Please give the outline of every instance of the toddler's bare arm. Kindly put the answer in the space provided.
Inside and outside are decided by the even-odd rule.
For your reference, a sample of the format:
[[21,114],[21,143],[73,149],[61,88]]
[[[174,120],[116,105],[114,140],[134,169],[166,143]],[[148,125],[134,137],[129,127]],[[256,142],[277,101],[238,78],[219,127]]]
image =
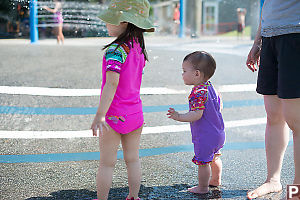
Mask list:
[[177,121],[184,122],[192,122],[198,120],[202,117],[203,114],[203,110],[200,110],[190,111],[186,113],[182,114],[180,114],[172,108],[171,107],[168,111],[169,118],[170,118]]

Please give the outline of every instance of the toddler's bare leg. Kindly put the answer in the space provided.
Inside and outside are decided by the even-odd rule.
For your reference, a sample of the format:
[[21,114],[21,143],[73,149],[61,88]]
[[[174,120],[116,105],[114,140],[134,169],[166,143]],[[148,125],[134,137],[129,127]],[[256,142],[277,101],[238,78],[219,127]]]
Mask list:
[[130,198],[134,197],[134,199],[137,199],[140,188],[141,180],[141,164],[139,158],[139,151],[140,139],[143,126],[141,128],[122,136],[121,140],[124,153],[124,159],[127,167],[128,177],[129,193],[128,198]]
[[121,137],[121,135],[117,133],[112,129],[111,130],[110,126],[108,131],[106,128],[103,128],[103,134],[99,136],[100,156],[100,162],[96,179],[97,183],[97,195],[99,200],[105,200],[108,198],[108,194],[112,183],[112,177],[115,164],[117,160],[117,151],[120,143]]
[[256,198],[272,192],[278,192],[282,190],[282,186],[280,182],[280,177],[283,159],[284,155],[289,139],[289,133],[283,114],[282,103],[280,99],[275,95],[265,95],[264,98],[265,107],[267,114],[267,122],[265,134],[266,154],[268,175],[266,180],[264,184],[254,190],[249,192],[246,196],[250,199]]
[[221,184],[222,167],[222,162],[219,156],[215,156],[214,160],[212,161],[211,166],[212,176],[209,183],[210,186],[220,186]]
[[189,192],[195,193],[204,194],[209,192],[209,183],[211,172],[211,167],[210,165],[200,166],[199,164],[198,169],[198,186],[193,187],[188,189]]

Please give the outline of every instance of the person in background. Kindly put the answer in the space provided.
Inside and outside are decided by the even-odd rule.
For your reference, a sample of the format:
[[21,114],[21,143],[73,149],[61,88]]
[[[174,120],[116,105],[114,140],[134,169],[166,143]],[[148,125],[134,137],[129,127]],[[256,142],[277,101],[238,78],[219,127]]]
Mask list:
[[180,22],[180,5],[181,4],[177,3],[176,2],[173,14],[173,20],[174,24],[173,29],[173,35],[177,35],[178,33]]
[[62,44],[64,43],[63,26],[62,8],[62,5],[61,0],[54,0],[55,6],[54,10],[46,6],[43,6],[43,8],[50,12],[54,14],[53,18],[54,22],[56,25],[54,30],[57,38],[57,44],[61,43]]
[[239,38],[240,34],[242,38],[244,36],[245,28],[245,17],[247,12],[246,8],[237,8],[237,18],[238,22],[237,31],[237,35]]

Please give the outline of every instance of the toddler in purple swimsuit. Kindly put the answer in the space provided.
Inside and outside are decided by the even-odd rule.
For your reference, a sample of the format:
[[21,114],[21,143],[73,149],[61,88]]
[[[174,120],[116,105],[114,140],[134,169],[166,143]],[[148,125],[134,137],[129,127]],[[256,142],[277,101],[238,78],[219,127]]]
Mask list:
[[198,176],[199,185],[188,189],[190,192],[203,194],[209,192],[209,186],[219,186],[221,182],[222,163],[220,157],[220,149],[224,146],[225,138],[224,124],[221,112],[222,106],[221,100],[210,81],[209,80],[214,74],[216,67],[215,61],[211,55],[203,51],[197,51],[190,54],[185,57],[182,65],[183,71],[182,77],[186,85],[194,85],[194,86],[188,98],[189,100],[189,112],[181,115],[172,108],[170,108],[167,115],[174,120],[184,122],[190,122],[192,136],[192,140],[194,147],[195,156],[192,160],[198,167]]

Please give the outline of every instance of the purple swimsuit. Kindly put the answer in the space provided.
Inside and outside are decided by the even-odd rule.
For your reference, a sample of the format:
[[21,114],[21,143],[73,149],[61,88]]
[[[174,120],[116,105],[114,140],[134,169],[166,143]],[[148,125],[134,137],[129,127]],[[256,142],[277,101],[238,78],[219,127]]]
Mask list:
[[191,130],[192,136],[192,141],[194,145],[194,149],[195,155],[192,161],[198,165],[206,165],[213,161],[215,154],[220,154],[219,150],[222,148],[225,142],[225,135],[224,124],[220,108],[221,99],[220,99],[210,81],[208,81],[200,85],[194,87],[189,97],[189,103],[190,111],[199,110],[204,110],[201,119],[190,123]]
[[59,24],[63,23],[63,19],[61,11],[57,11],[54,15],[54,22]]

